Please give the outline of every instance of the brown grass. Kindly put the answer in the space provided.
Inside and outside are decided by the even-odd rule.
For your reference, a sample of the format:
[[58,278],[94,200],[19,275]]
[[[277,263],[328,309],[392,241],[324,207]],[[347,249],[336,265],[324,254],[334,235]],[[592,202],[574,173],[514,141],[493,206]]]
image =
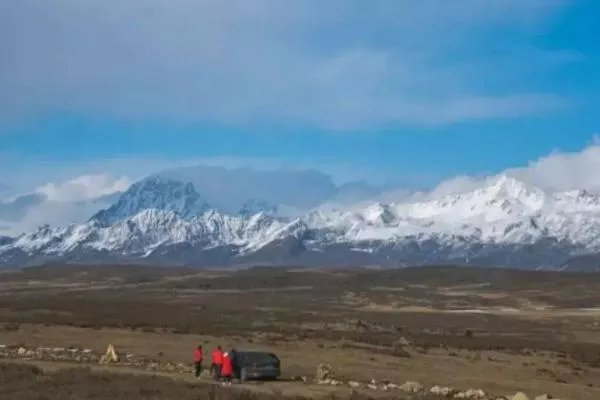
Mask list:
[[[375,375],[461,385],[487,385],[500,391],[517,386],[543,392],[542,384],[564,393],[600,395],[594,388],[600,373],[600,315],[575,310],[600,304],[600,275],[544,273],[491,269],[457,268],[412,268],[401,270],[256,268],[232,272],[126,266],[56,266],[32,268],[0,275],[0,341],[59,341],[105,347],[111,337],[124,338],[121,345],[154,356],[159,352],[172,359],[185,362],[195,341],[272,349],[284,356],[285,370],[311,375],[318,363],[324,360],[343,367],[340,372],[350,378],[368,380]],[[495,312],[506,308],[522,310],[514,313]],[[483,313],[471,313],[472,309],[487,310]],[[400,339],[412,344],[399,346]]]

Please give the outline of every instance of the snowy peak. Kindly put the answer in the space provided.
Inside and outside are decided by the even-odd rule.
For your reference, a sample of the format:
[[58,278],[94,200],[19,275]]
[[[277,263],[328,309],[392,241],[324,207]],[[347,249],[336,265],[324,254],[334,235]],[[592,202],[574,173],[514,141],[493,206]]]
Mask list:
[[192,184],[157,176],[151,176],[138,182],[133,185],[119,197],[118,201],[110,207],[95,214],[91,219],[107,226],[133,216],[145,210],[152,209],[170,211],[185,219],[193,218],[208,210],[209,206],[196,191]]
[[486,186],[485,186],[477,192],[489,200],[499,199],[506,200],[515,200],[529,207],[534,208],[540,207],[544,201],[545,193],[539,189],[531,187],[525,183],[505,175],[500,175],[500,176],[490,179]]
[[448,195],[431,201],[409,204],[403,204],[398,207],[400,215],[410,218],[427,219],[440,218],[448,222],[456,221],[471,222],[476,219],[482,222],[491,222],[509,218],[514,218],[539,212],[545,205],[548,197],[542,190],[531,187],[524,183],[513,178],[502,175],[486,181],[483,186],[469,192]]

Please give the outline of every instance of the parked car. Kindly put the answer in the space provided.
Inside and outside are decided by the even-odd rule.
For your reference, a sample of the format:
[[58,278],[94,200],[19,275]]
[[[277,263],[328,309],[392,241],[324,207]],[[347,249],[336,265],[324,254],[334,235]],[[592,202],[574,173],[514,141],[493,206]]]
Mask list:
[[240,350],[234,349],[230,351],[233,367],[235,377],[241,381],[245,381],[249,379],[269,379],[274,380],[280,377],[281,373],[281,364],[280,360],[275,354],[267,352],[255,350]]

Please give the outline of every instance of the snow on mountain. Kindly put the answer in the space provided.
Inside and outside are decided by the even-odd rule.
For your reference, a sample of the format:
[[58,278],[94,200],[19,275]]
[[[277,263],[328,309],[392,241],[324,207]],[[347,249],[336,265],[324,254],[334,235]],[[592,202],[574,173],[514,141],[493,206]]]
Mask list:
[[376,203],[320,207],[298,218],[278,217],[263,209],[269,205],[259,201],[251,202],[246,212],[229,215],[210,209],[192,185],[164,178],[154,177],[139,182],[126,191],[114,205],[96,215],[86,223],[55,229],[43,227],[34,232],[0,243],[0,253],[18,249],[32,256],[78,254],[89,252],[105,252],[117,257],[153,257],[157,251],[174,257],[184,250],[172,246],[187,246],[185,252],[195,248],[199,252],[220,248],[229,248],[225,253],[234,258],[256,254],[269,259],[268,253],[258,252],[290,238],[311,251],[319,251],[322,257],[331,249],[348,248],[371,254],[379,254],[386,260],[392,258],[418,260],[468,259],[477,255],[480,259],[513,263],[523,245],[530,249],[520,254],[523,263],[547,264],[558,261],[550,248],[562,257],[589,252],[600,252],[600,197],[584,191],[548,193],[506,176],[499,176],[490,179],[474,190],[420,202]]
[[183,218],[188,219],[199,215],[211,208],[197,191],[192,184],[158,176],[150,176],[134,184],[122,194],[117,202],[107,209],[99,211],[91,218],[106,226],[133,216],[147,209],[153,209],[171,211]]

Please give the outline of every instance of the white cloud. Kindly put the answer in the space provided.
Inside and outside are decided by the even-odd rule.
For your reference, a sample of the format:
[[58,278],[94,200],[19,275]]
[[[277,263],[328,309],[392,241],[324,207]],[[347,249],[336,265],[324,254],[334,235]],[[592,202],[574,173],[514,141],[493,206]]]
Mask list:
[[[165,118],[178,122],[200,121],[233,124],[262,123],[304,125],[335,129],[367,128],[390,124],[442,124],[481,119],[516,117],[543,112],[563,105],[563,98],[526,85],[509,92],[489,89],[505,87],[507,78],[513,84],[525,72],[543,73],[573,60],[536,49],[532,39],[567,2],[562,0],[529,1],[505,0],[383,0],[365,3],[361,0],[252,0],[52,0],[0,1],[0,119],[8,120],[59,111],[130,119]],[[488,39],[504,51],[498,52]],[[519,63],[510,62],[518,55]]]
[[[531,162],[525,166],[505,169],[499,173],[513,177],[531,185],[550,192],[554,192],[581,189],[600,194],[600,152],[600,146],[595,139],[593,144],[578,152],[564,152],[556,151]],[[428,195],[433,198],[453,193],[472,190],[480,186],[489,177],[464,175],[444,180]]]
[[0,235],[14,236],[26,232],[33,231],[39,227],[47,224],[54,227],[59,226],[65,226],[74,223],[82,223],[88,220],[93,214],[102,209],[110,205],[108,202],[81,202],[75,203],[47,201],[33,207],[28,208],[23,218],[17,221],[11,222],[6,222],[0,221]]
[[510,175],[528,182],[533,185],[550,190],[562,190],[583,189],[594,192],[600,193],[600,153],[600,145],[594,144],[579,152],[554,152],[531,163],[527,167],[510,169],[505,172]]
[[0,235],[14,235],[33,230],[42,225],[48,224],[53,226],[84,222],[96,212],[109,205],[115,199],[108,196],[123,191],[130,187],[131,181],[128,177],[115,178],[105,174],[84,175],[62,182],[45,184],[30,192],[8,198],[0,201]]
[[96,175],[84,175],[68,181],[59,183],[49,183],[37,188],[35,192],[44,194],[50,202],[76,202],[89,200],[118,192],[125,191],[132,183],[130,179],[126,177],[114,178],[110,176],[102,174]]

